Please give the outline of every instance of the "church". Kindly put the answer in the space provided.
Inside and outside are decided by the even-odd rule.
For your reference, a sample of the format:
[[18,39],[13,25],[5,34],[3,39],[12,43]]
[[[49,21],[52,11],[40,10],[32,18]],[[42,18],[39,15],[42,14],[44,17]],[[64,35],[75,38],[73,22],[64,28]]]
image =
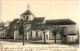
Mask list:
[[23,33],[24,35],[24,39],[27,40],[44,40],[44,33],[45,35],[45,39],[48,40],[54,40],[56,35],[56,40],[62,40],[64,42],[75,42],[77,40],[77,36],[75,32],[76,30],[76,23],[73,21],[69,19],[54,19],[53,17],[53,20],[45,20],[45,17],[36,17],[30,10],[28,5],[28,8],[25,12],[21,14],[19,19],[15,19],[10,23],[9,28],[9,35],[7,36],[13,37],[14,41],[15,40],[19,39],[17,40],[23,39]]

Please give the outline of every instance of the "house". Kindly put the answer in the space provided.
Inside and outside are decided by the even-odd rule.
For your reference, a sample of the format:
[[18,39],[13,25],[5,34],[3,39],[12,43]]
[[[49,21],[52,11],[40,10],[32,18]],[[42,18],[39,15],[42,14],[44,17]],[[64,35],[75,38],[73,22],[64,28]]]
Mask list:
[[17,39],[23,39],[23,33],[26,40],[43,40],[44,38],[44,32],[45,34],[45,39],[48,40],[54,40],[55,38],[54,39],[55,35],[55,31],[56,33],[56,40],[62,40],[64,42],[68,42],[69,40],[68,39],[72,37],[74,38],[72,39],[78,39],[72,35],[68,35],[70,34],[74,34],[77,35],[75,34],[76,28],[76,23],[73,21],[69,19],[64,19],[50,20],[45,20],[45,17],[36,17],[29,9],[27,10],[23,13],[21,14],[19,19],[15,19],[10,23],[9,27],[10,31],[9,30],[11,37],[12,37],[16,40]]
[[0,38],[6,38],[6,31],[7,27],[0,27]]
[[74,34],[68,34],[67,37],[67,42],[70,43],[75,43],[73,42],[79,43],[77,42],[78,38],[78,35]]

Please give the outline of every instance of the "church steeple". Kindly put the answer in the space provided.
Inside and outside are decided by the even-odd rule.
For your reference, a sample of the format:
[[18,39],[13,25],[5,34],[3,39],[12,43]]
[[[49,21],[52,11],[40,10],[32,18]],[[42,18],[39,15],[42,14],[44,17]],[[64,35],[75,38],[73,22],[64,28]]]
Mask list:
[[28,1],[27,10],[31,9],[30,8],[29,3]]
[[30,7],[28,2],[27,9],[24,13],[21,14],[21,18],[25,20],[25,19],[32,20],[33,20],[35,16],[30,10]]

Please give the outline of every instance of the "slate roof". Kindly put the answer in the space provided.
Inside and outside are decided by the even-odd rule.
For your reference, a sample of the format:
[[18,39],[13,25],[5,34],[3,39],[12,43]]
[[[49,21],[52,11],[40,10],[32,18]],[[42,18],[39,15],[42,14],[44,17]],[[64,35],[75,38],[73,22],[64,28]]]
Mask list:
[[26,11],[22,14],[20,15],[35,15],[29,10]]
[[41,30],[43,27],[43,25],[41,24],[32,24],[30,28],[32,30]]
[[76,23],[69,19],[59,19],[55,20],[46,20],[45,24],[48,25],[71,25],[76,24]]
[[15,19],[8,25],[10,26],[14,25],[19,19]]
[[[39,24],[32,24],[30,28],[30,30],[45,30],[43,29],[47,30],[49,30],[53,27],[47,25]],[[43,28],[43,26],[44,26],[44,27]]]
[[37,17],[39,18],[35,17],[32,22],[32,24],[40,24],[44,22],[45,17]]
[[[39,30],[46,29],[47,30],[51,29],[51,26],[48,25],[71,25],[76,24],[76,23],[69,19],[63,19],[51,20],[46,20],[44,25],[44,29],[43,27],[43,24],[42,24],[44,21],[45,17],[37,17],[39,18],[36,17],[32,20],[34,21],[30,21],[32,22],[30,23],[31,25],[30,29],[33,30]],[[14,19],[10,24],[10,26],[14,25],[19,19]]]
[[[42,30],[42,29],[49,30],[52,28],[50,25],[73,25],[73,24],[77,24],[71,20],[70,19],[46,20],[46,22],[45,21],[44,28],[43,28],[43,24],[33,24],[31,25],[31,28],[30,28],[31,30]],[[35,20],[34,23],[38,23],[38,21],[40,21],[40,19],[39,20],[38,19],[36,20],[34,19]],[[38,20],[38,21],[37,20]]]
[[0,30],[1,31],[7,28],[8,27],[1,27]]

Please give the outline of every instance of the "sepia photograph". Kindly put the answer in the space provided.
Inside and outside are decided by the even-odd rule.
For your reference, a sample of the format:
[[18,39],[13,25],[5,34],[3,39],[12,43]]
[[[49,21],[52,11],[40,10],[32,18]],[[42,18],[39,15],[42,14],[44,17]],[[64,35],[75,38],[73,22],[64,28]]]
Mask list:
[[0,51],[78,51],[80,50],[79,47],[79,16],[80,18],[79,11],[79,7],[80,1],[76,0],[1,0],[0,3],[0,7],[1,5],[0,10]]

